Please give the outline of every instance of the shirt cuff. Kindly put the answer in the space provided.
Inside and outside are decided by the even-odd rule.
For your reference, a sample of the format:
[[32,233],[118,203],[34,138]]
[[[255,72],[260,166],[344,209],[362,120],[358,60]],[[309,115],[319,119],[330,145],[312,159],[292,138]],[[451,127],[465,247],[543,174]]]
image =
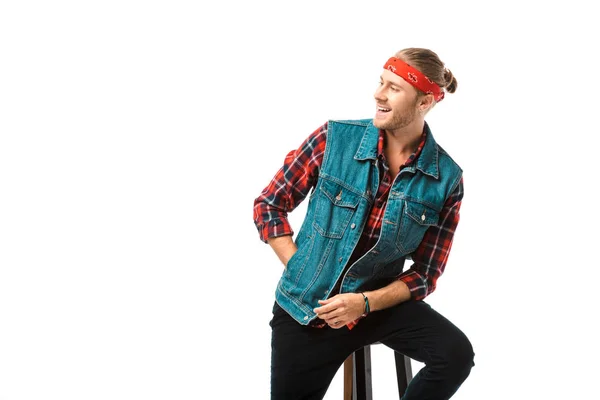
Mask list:
[[276,218],[271,220],[259,227],[259,232],[260,238],[263,242],[267,243],[269,238],[282,236],[289,235],[293,235],[293,231],[287,219],[280,219]]
[[426,282],[421,275],[411,270],[409,270],[399,276],[398,279],[406,284],[410,292],[412,300],[420,300],[424,299],[427,295],[427,286]]

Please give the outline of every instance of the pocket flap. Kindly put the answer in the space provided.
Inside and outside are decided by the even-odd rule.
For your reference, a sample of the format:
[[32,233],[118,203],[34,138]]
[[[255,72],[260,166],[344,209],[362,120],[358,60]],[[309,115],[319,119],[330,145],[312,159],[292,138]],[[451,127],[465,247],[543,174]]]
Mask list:
[[438,224],[439,218],[439,214],[436,210],[421,203],[406,201],[405,212],[410,217],[415,221],[421,225],[428,226],[433,226]]
[[360,199],[359,195],[336,183],[328,180],[323,180],[320,189],[324,194],[334,205],[342,207],[352,208],[356,208],[358,204]]

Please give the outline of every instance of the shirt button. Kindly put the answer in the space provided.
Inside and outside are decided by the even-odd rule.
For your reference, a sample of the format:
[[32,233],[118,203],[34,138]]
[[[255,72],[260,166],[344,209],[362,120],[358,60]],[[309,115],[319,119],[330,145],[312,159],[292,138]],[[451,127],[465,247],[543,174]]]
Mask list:
[[304,320],[308,320],[308,318],[310,317],[306,316],[305,315]]
[[352,223],[351,225],[351,229],[355,229],[356,226],[355,223]]
[[424,221],[425,221],[426,217],[424,213],[421,217],[421,220]]
[[340,257],[338,261],[341,262],[342,262],[342,257]]

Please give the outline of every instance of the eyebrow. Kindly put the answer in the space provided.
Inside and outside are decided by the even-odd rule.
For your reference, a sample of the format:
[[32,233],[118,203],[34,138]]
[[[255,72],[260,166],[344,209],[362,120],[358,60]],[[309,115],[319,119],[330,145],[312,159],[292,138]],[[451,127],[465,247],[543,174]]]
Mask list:
[[[389,80],[387,80],[390,84],[391,85],[392,85],[401,89],[402,89],[402,86],[399,84]],[[386,81],[383,77],[381,74],[380,79],[380,81]]]

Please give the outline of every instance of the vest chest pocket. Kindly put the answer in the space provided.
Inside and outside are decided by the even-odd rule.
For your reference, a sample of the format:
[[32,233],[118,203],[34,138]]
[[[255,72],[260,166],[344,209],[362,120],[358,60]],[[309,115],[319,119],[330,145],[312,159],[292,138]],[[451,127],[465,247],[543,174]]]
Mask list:
[[418,247],[422,240],[426,231],[432,226],[437,226],[439,221],[439,213],[434,209],[424,204],[406,200],[404,207],[404,211],[401,215],[400,220],[400,225],[396,240],[396,245],[403,254],[410,254]]
[[313,225],[317,232],[321,235],[326,237],[338,239],[342,237],[347,227],[349,222],[353,216],[359,203],[360,197],[355,193],[334,182],[324,179],[317,194],[317,202]]

